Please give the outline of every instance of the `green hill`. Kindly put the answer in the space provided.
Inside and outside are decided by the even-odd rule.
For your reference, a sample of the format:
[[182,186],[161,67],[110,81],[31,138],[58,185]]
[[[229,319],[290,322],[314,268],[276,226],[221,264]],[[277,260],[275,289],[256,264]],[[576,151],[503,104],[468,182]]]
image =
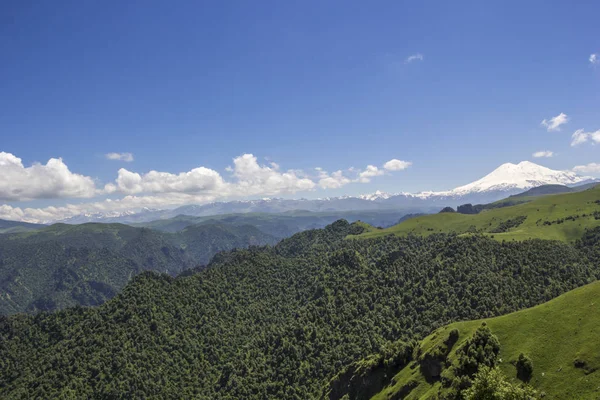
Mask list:
[[578,191],[565,185],[553,184],[552,184],[535,187],[524,192],[514,195],[513,195],[508,198],[527,197],[534,197],[547,195],[554,194],[568,193]]
[[[500,243],[480,235],[462,237],[442,233],[425,237],[386,237],[369,240],[343,240],[347,235],[360,233],[365,227],[340,220],[324,229],[304,231],[273,246],[221,253],[214,257],[209,267],[197,273],[176,278],[149,272],[138,275],[113,299],[97,307],[76,307],[52,313],[22,314],[0,319],[0,397],[10,399],[43,398],[102,398],[305,399],[322,397],[324,384],[346,365],[387,348],[388,354],[404,349],[403,356],[411,353],[398,340],[408,344],[453,321],[489,318],[540,304],[599,278],[597,234],[592,233],[577,246],[559,242],[538,240]],[[391,364],[403,363],[403,357],[390,356]]]
[[522,204],[488,210],[472,215],[456,213],[443,213],[428,215],[410,219],[387,229],[371,231],[363,234],[359,238],[369,238],[383,236],[391,234],[398,235],[406,235],[410,234],[427,235],[444,232],[454,232],[459,234],[472,233],[481,233],[485,235],[492,236],[497,240],[522,240],[534,238],[557,240],[571,242],[581,237],[586,229],[600,226],[600,188],[595,187],[589,190],[573,193],[541,196]]
[[[501,345],[497,363],[509,382],[520,385],[515,364],[522,353],[532,360],[533,371],[528,383],[547,399],[594,399],[600,396],[600,301],[600,282],[596,282],[574,290],[544,304],[503,316],[484,320]],[[459,350],[482,324],[482,320],[453,323],[437,330],[421,342],[415,352],[419,357],[395,374],[389,375],[388,386],[374,396],[374,400],[397,398],[401,391],[404,399],[420,399],[437,398],[438,393],[448,393],[450,389],[444,386],[444,381],[448,382],[459,362]],[[459,335],[449,351],[447,343],[450,333],[456,329]],[[426,376],[431,370],[436,370],[435,376]],[[437,358],[430,357],[437,351]]]
[[136,274],[147,270],[175,275],[190,267],[207,264],[211,257],[221,251],[257,245],[273,244],[278,240],[251,226],[231,226],[224,224],[207,224],[191,227],[175,234],[160,232],[144,228],[137,228],[121,224],[88,223],[80,225],[57,224],[34,231],[17,234],[0,235],[0,315],[26,311],[51,310],[77,305],[97,305],[112,297]]

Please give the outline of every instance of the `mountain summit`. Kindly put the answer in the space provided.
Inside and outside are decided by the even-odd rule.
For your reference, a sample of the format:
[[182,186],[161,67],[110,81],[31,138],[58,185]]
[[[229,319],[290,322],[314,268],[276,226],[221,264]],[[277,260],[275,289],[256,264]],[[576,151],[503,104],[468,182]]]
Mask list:
[[583,177],[569,171],[561,171],[555,170],[527,161],[523,161],[517,164],[509,163],[503,164],[489,174],[478,180],[463,186],[458,187],[448,192],[451,195],[464,195],[472,193],[477,193],[495,191],[504,191],[528,189],[539,186],[549,184],[572,185],[585,181],[592,178],[587,177]]

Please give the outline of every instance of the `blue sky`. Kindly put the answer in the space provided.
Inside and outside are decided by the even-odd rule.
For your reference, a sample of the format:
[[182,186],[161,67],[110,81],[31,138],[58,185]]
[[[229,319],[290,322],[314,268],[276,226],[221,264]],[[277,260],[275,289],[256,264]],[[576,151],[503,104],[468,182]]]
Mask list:
[[[24,168],[60,157],[70,172],[91,178],[98,193],[82,195],[71,186],[90,182],[69,181],[66,189],[49,188],[42,195],[6,196],[0,202],[11,207],[42,207],[92,201],[106,197],[117,199],[127,195],[144,196],[146,189],[122,191],[115,182],[120,168],[142,175],[152,170],[177,174],[201,167],[218,172],[226,182],[232,179],[226,169],[235,157],[253,153],[259,167],[278,163],[280,174],[297,169],[318,184],[318,166],[329,174],[341,169],[348,182],[338,188],[282,191],[281,196],[309,197],[389,191],[445,190],[475,180],[505,162],[534,161],[556,170],[600,162],[592,134],[587,142],[571,147],[571,136],[578,128],[589,134],[600,130],[600,62],[589,57],[600,52],[599,2],[506,1],[490,2],[332,2],[232,1],[225,2],[89,1],[32,2],[9,1],[0,3],[0,151],[19,157]],[[539,123],[562,113],[568,115],[568,122],[551,132]],[[413,163],[405,170],[385,171],[382,166],[392,158]],[[111,152],[132,152],[134,162],[108,160],[104,155]],[[381,174],[359,182],[358,174],[370,165],[378,167]],[[533,158],[532,153],[543,150],[553,151],[552,158]],[[421,54],[422,58],[407,63],[408,56]],[[117,188],[99,193],[110,183]]]

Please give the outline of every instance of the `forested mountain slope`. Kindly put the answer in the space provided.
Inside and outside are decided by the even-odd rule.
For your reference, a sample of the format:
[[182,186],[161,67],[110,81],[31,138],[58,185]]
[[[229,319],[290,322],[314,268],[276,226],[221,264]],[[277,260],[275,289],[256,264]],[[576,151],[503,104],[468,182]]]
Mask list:
[[76,396],[102,398],[196,398],[217,399],[257,398],[305,399],[322,397],[327,381],[348,364],[402,340],[409,343],[452,321],[492,317],[539,304],[599,278],[600,266],[588,259],[596,255],[597,243],[594,234],[578,248],[559,242],[537,240],[501,243],[482,236],[431,235],[427,237],[387,237],[370,240],[352,241],[342,240],[349,234],[359,234],[363,227],[339,221],[324,229],[302,232],[270,248],[256,248],[218,254],[207,269],[190,276],[175,278],[148,272],[135,277],[113,300],[94,308],[74,308],[52,313],[13,316],[0,320],[0,398],[16,398]]
[[220,251],[253,245],[274,244],[276,239],[251,226],[230,226],[222,224],[206,224],[174,234],[163,233],[144,228],[136,228],[120,224],[103,224],[92,223],[80,225],[57,224],[37,231],[11,235],[0,235],[0,315],[26,311],[49,310],[76,305],[97,305],[112,297],[136,274],[148,270],[175,275],[187,268],[207,263],[213,255]]
[[581,237],[586,229],[600,226],[600,187],[595,187],[581,192],[543,196],[534,198],[529,202],[512,206],[485,210],[478,214],[471,215],[458,213],[443,213],[428,215],[410,219],[390,228],[365,233],[361,238],[368,238],[389,235],[389,234],[400,235],[414,234],[427,235],[444,232],[465,233],[480,233],[491,236],[498,240],[524,240],[534,238],[559,240],[568,242],[573,241]]

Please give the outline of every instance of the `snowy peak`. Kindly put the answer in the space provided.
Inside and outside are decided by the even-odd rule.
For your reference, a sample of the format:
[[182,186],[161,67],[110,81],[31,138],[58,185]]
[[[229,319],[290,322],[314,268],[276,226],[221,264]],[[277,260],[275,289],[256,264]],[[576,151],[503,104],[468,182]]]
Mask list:
[[489,174],[478,180],[463,186],[455,188],[448,193],[452,195],[464,195],[470,193],[476,193],[492,191],[506,191],[516,189],[528,189],[547,184],[572,185],[590,179],[587,177],[582,177],[570,171],[563,171],[553,170],[528,161],[523,161],[518,164],[508,163],[503,164]]
[[377,190],[376,192],[369,194],[365,194],[357,196],[358,198],[371,201],[384,200],[394,196],[394,195]]

